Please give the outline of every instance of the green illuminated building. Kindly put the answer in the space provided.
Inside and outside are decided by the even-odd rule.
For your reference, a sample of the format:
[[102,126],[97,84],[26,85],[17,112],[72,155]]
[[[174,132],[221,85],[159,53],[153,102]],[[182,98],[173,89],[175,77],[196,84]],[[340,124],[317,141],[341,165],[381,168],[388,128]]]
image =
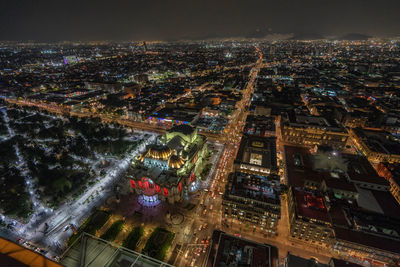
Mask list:
[[146,203],[154,204],[160,201],[167,201],[172,203],[181,201],[184,192],[196,191],[198,184],[198,180],[206,177],[200,177],[205,165],[208,152],[205,136],[198,134],[196,129],[188,125],[182,124],[171,128],[153,144],[147,146],[145,152],[140,155],[133,161],[131,166],[128,171],[128,177],[131,187],[136,193],[140,195],[142,200]]

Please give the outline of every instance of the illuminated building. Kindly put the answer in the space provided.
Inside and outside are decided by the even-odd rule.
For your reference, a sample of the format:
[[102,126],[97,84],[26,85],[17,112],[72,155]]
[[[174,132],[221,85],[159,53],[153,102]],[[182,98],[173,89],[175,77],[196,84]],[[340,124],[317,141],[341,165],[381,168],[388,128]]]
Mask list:
[[395,266],[400,260],[400,245],[399,241],[388,238],[383,238],[380,236],[370,234],[370,236],[362,232],[340,228],[335,228],[335,238],[336,242],[334,245],[334,250],[339,253],[356,259],[367,259],[363,261],[370,262],[374,266],[385,266],[388,262],[390,266]]
[[340,255],[354,258],[361,261],[369,261],[372,265],[387,263],[391,264],[399,260],[400,235],[399,213],[400,209],[399,204],[389,192],[389,183],[386,179],[379,177],[367,159],[362,156],[343,153],[334,150],[320,149],[312,155],[310,150],[303,147],[285,146],[285,163],[288,182],[291,187],[288,194],[289,229],[292,237],[319,245],[323,244]]
[[400,164],[396,164],[382,163],[383,162],[379,163],[377,167],[377,171],[379,175],[387,180],[390,184],[390,191],[393,196],[400,205]]
[[277,233],[277,227],[280,216],[281,207],[280,204],[280,181],[279,176],[275,175],[263,176],[238,172],[230,173],[228,180],[222,202],[224,217],[227,221],[232,220],[230,221],[236,220],[240,223],[246,224],[251,223],[254,227],[256,226],[268,233],[275,234]]
[[196,108],[182,107],[174,106],[169,104],[167,105],[173,107],[166,107],[154,113],[149,117],[149,121],[155,123],[155,122],[163,124],[171,125],[182,124],[192,124],[198,117],[201,109]]
[[349,133],[354,142],[357,147],[370,161],[378,163],[381,162],[400,163],[400,142],[398,141],[398,137],[393,135],[388,132],[377,130],[367,130],[359,128],[351,129]]
[[178,125],[169,130],[153,144],[148,145],[145,152],[135,159],[128,171],[128,177],[132,190],[139,194],[141,199],[147,203],[154,204],[161,200],[172,203],[181,201],[184,191],[192,191],[196,190],[197,184],[205,164],[205,158],[208,152],[206,141],[206,137],[197,133],[196,129],[188,125]]
[[274,136],[276,135],[275,130],[275,119],[272,117],[262,116],[258,116],[248,115],[246,119],[246,124],[243,132],[248,135],[260,136],[263,137]]
[[345,129],[340,126],[334,121],[330,120],[330,121],[323,117],[306,115],[294,115],[292,116],[282,117],[281,128],[282,139],[284,142],[299,145],[299,144],[308,146],[321,145],[329,145],[335,148],[339,148],[344,147],[348,139],[348,135]]
[[390,181],[390,191],[395,199],[396,199],[399,204],[400,204],[400,181],[399,177],[395,177],[397,178],[392,178]]
[[64,55],[63,60],[66,65],[69,64],[75,64],[79,63],[80,60],[79,59],[77,56],[72,55],[70,56],[65,56]]
[[364,262],[368,262],[373,266],[393,266],[400,262],[400,238],[399,234],[400,226],[399,205],[389,192],[366,190],[361,190],[359,200],[355,203],[351,203],[347,201],[339,201],[331,199],[330,206],[330,213],[333,225],[334,235],[333,250],[340,255],[349,257]]
[[333,235],[332,226],[326,205],[322,195],[315,192],[311,192],[299,190],[292,188],[288,193],[288,203],[289,223],[290,235],[295,238],[305,241],[308,241],[316,244],[328,246],[331,242]]
[[262,137],[243,135],[237,155],[234,164],[235,171],[236,171],[254,174],[267,175],[271,173],[277,173],[276,145],[276,137]]
[[230,174],[223,199],[224,219],[246,224],[251,223],[254,230],[257,226],[262,230],[270,234],[276,234],[277,226],[280,215],[280,179],[277,173],[276,144],[276,137],[263,137],[251,135],[243,135],[240,144],[238,152],[234,161],[234,168],[235,172]]

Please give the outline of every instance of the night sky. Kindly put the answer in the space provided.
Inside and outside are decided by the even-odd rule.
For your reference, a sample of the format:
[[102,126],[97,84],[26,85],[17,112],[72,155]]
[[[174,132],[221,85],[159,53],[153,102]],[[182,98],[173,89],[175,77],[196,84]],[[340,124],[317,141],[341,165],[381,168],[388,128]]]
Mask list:
[[350,33],[359,33],[377,36],[391,36],[400,34],[400,0],[256,0],[185,0],[112,0],[107,1],[97,0],[0,0],[0,40],[33,40],[42,41],[73,40],[156,40],[201,39],[223,37],[259,37],[272,33],[317,33],[325,36],[334,35],[338,36]]

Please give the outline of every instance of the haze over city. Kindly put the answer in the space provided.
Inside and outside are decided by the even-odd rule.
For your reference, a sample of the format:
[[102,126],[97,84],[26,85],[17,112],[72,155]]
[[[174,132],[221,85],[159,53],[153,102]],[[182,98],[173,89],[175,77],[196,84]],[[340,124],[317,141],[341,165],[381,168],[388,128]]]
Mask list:
[[123,0],[109,1],[78,1],[23,0],[19,1],[0,1],[0,39],[7,40],[61,41],[68,40],[167,40],[249,37],[261,38],[271,34],[317,34],[330,37],[340,37],[346,34],[353,33],[382,37],[399,35],[400,21],[398,14],[400,3],[396,0],[321,0],[309,0],[299,1],[285,0],[281,1],[259,0],[244,1],[238,0],[226,0],[214,1],[210,0],[194,1],[175,0],[169,1],[127,1]]

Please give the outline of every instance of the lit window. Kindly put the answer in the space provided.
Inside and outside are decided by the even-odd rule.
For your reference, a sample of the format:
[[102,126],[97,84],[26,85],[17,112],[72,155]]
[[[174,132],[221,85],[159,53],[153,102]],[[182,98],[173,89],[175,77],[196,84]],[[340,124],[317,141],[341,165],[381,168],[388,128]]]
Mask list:
[[262,165],[262,154],[252,153],[250,155],[250,164],[252,164],[260,166]]

